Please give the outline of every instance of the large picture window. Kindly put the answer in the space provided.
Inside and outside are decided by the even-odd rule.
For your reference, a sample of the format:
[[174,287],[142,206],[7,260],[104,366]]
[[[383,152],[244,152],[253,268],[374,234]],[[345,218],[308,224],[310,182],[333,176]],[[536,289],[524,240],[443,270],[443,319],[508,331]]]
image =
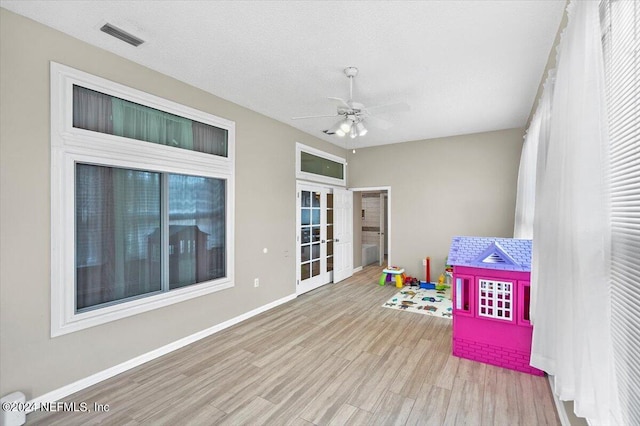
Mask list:
[[[77,163],[76,168],[75,210],[76,258],[76,312],[132,298],[225,277],[225,180],[182,175],[157,173],[83,164]],[[168,209],[162,209],[164,198],[168,198]],[[167,234],[168,245],[163,245],[163,234]]]
[[52,62],[51,68],[52,86],[52,337],[213,292],[233,285],[233,233],[232,208],[234,196],[234,123]]

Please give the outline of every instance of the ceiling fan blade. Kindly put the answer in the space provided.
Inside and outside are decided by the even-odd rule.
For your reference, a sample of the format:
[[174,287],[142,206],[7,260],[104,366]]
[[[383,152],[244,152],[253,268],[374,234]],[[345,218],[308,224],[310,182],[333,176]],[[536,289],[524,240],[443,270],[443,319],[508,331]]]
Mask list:
[[364,119],[365,125],[370,125],[377,128],[384,130],[388,130],[389,128],[394,127],[392,123],[386,120],[376,117],[372,116],[368,116],[365,120]]
[[402,102],[387,104],[366,108],[367,113],[372,114],[377,114],[393,112],[405,112],[410,110],[410,106],[406,103]]
[[366,109],[364,105],[358,102],[351,101],[351,105],[352,109],[362,111],[366,111]]
[[306,116],[292,117],[293,120],[304,119],[320,118],[329,117],[336,117],[339,115],[337,114],[332,114],[330,115],[320,115]]
[[335,97],[328,97],[328,99],[333,101],[337,103],[338,105],[339,106],[351,109],[351,105],[346,101],[343,99]]

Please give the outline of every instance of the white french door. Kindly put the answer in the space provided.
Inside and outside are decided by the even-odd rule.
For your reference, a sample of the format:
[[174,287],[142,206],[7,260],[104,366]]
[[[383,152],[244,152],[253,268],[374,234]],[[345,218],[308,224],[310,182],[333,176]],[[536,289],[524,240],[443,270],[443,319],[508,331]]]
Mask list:
[[334,251],[335,267],[333,279],[334,284],[353,275],[353,195],[352,191],[339,188],[334,189],[334,190],[334,219],[335,217],[334,232],[335,237],[334,244]]
[[386,208],[387,204],[386,193],[380,192],[380,205],[379,236],[379,266],[382,266],[384,262],[385,251],[386,247]]
[[297,294],[305,293],[333,281],[338,282],[351,276],[353,272],[353,195],[351,190],[298,182],[297,190]]
[[334,263],[334,227],[333,196],[331,188],[320,186],[298,183],[297,190],[297,294],[304,293],[331,282]]

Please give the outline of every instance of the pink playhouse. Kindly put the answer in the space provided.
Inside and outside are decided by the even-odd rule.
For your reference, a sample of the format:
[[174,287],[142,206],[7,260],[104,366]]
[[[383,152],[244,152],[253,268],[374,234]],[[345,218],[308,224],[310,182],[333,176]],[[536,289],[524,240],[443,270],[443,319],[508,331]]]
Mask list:
[[541,375],[545,373],[529,365],[531,349],[532,326],[529,320],[530,288],[531,240],[520,239],[458,236],[453,238],[447,262],[453,266],[453,284],[452,288],[453,304],[453,355],[535,375]]

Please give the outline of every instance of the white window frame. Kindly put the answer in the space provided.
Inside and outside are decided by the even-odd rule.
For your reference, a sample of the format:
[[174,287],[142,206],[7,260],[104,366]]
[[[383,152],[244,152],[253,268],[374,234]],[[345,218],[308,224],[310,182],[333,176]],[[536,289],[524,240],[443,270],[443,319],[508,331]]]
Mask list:
[[[339,157],[311,147],[298,142],[296,142],[296,178],[300,180],[304,180],[312,182],[317,182],[334,185],[342,187],[346,187],[347,167],[347,162],[345,158]],[[342,164],[343,168],[343,178],[341,179],[330,177],[302,171],[301,166],[302,168],[301,153],[303,152],[335,162]]]
[[[50,67],[51,87],[51,336],[55,337],[187,300],[234,286],[234,219],[233,208],[235,201],[235,123],[231,121],[62,65],[51,61]],[[75,166],[77,162],[116,167],[224,179],[226,184],[226,277],[83,312],[77,314],[75,306]],[[228,156],[225,157],[75,128],[72,123],[73,111],[73,84],[223,129],[228,130]]]
[[[488,318],[503,321],[514,322],[514,297],[515,283],[511,281],[507,281],[490,278],[478,278],[477,291],[477,313],[478,317]],[[508,308],[504,305],[508,303]],[[504,315],[508,311],[508,316]],[[502,306],[498,306],[501,302]],[[503,313],[500,316],[499,312]]]

